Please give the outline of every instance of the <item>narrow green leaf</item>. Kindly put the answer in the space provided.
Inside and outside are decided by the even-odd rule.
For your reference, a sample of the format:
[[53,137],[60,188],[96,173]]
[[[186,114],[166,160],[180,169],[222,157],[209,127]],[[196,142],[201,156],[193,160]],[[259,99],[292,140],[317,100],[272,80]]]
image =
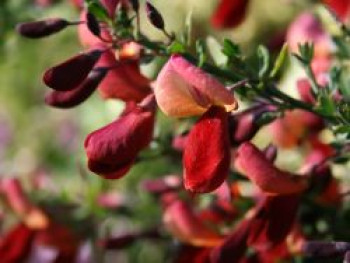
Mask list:
[[270,74],[271,79],[272,78],[275,78],[283,66],[286,62],[286,60],[288,56],[288,46],[286,42],[281,49],[278,56],[275,61],[273,68]]

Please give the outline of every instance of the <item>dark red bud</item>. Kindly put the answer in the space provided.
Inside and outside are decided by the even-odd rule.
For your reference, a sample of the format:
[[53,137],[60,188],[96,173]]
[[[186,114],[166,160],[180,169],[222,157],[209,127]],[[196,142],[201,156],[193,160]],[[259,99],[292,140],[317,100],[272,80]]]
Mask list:
[[101,29],[99,23],[96,18],[93,14],[88,12],[86,15],[87,26],[91,33],[96,36],[99,37],[100,37],[101,33]]
[[62,63],[49,69],[44,73],[43,80],[44,83],[51,88],[58,91],[66,91],[71,90],[75,88],[83,82],[90,72],[100,57],[103,52],[102,50],[93,50],[88,52],[77,55]]
[[21,23],[16,26],[16,31],[21,35],[28,38],[34,38],[32,39],[44,37],[51,35],[60,31],[67,27],[67,26],[71,24],[67,21],[63,19],[59,18],[52,18],[44,20],[38,21],[25,23]]
[[139,0],[130,0],[131,5],[134,11],[137,12],[138,12],[139,8]]
[[91,95],[96,89],[100,83],[106,75],[109,69],[103,68],[98,68],[93,70],[85,80],[76,88],[72,90],[68,91],[53,91],[45,97],[45,103],[51,106],[59,108],[70,108],[78,105],[84,101],[91,96]]
[[162,16],[156,8],[151,4],[147,1],[146,4],[146,10],[147,16],[152,24],[153,25],[157,28],[163,30],[164,30],[165,24],[164,26],[164,21]]

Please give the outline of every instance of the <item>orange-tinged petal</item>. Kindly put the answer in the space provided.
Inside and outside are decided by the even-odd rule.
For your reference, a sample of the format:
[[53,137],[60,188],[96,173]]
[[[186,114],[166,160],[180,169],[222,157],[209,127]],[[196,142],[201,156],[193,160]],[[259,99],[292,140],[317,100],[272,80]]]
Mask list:
[[242,144],[238,149],[236,155],[236,167],[255,184],[264,192],[270,194],[291,194],[301,192],[307,188],[308,184],[308,180],[305,176],[300,176],[285,172],[278,169],[267,159],[263,152],[257,149],[253,144],[247,142]]
[[199,115],[205,112],[210,106],[215,105],[224,107],[227,111],[231,111],[237,108],[237,103],[233,95],[226,89],[224,85],[217,80],[212,76],[201,69],[193,65],[188,61],[179,55],[173,55],[163,68],[158,76],[154,89],[158,105],[165,114],[176,117],[183,117]]
[[203,246],[210,247],[218,245],[222,242],[222,238],[215,232],[206,226],[201,220],[191,209],[188,204],[181,200],[176,200],[169,205],[166,209],[163,216],[163,221],[168,230],[176,237],[183,242],[196,246]]

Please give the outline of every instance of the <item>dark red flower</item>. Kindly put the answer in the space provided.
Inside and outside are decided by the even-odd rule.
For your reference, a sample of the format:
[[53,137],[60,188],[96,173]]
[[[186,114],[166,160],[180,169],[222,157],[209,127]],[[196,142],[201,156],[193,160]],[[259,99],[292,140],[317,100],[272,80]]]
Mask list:
[[193,127],[189,134],[183,156],[184,172],[184,184],[186,189],[192,192],[203,193],[212,191],[219,187],[224,181],[228,175],[230,162],[230,154],[228,130],[228,115],[223,107],[216,106],[212,106],[204,114]]
[[88,165],[90,170],[108,179],[116,179],[121,177],[126,174],[131,167],[140,151],[149,145],[152,139],[154,123],[154,96],[150,95],[139,105],[135,105],[133,109],[130,109],[114,122],[90,134],[86,139],[84,144],[86,153],[88,157]]
[[46,85],[55,90],[60,91],[64,91],[71,90],[75,88],[83,82],[91,71],[99,59],[103,52],[102,50],[96,49],[75,56],[60,64],[53,67],[49,69],[44,73],[43,80]]
[[59,108],[70,108],[78,105],[86,100],[97,88],[100,83],[107,74],[108,69],[104,68],[100,68],[98,69],[94,69],[82,83],[75,88],[71,90],[67,91],[53,91],[46,95],[45,99],[45,103],[51,106]]
[[217,28],[228,28],[237,26],[244,20],[249,2],[249,0],[221,0],[211,19],[211,24]]
[[25,23],[21,23],[16,26],[16,31],[21,35],[30,38],[39,38],[48,36],[58,32],[62,30],[71,24],[66,20],[59,18],[51,18],[44,20],[38,21]]

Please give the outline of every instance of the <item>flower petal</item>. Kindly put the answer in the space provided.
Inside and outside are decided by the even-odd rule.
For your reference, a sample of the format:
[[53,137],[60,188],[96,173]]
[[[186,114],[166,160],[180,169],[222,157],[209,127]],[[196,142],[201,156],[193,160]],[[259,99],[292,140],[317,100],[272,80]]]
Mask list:
[[285,172],[278,169],[267,159],[263,152],[257,149],[253,144],[247,142],[242,144],[238,149],[236,155],[236,168],[237,168],[264,192],[270,194],[289,194],[298,193],[304,191],[308,186],[308,179],[304,176],[300,176]]
[[113,98],[120,99],[124,101],[135,101],[139,102],[151,92],[149,80],[141,74],[139,67],[138,47],[130,43],[129,45],[125,45],[120,52],[119,60],[117,60],[115,55],[112,51],[108,51],[103,54],[95,67],[116,67],[110,70],[105,78],[99,86],[99,91],[104,99]]
[[227,111],[231,111],[237,108],[237,103],[233,95],[217,80],[212,76],[201,69],[195,66],[179,55],[173,55],[161,71],[158,76],[154,89],[158,105],[166,115],[177,117],[183,117],[203,114],[211,105],[216,105],[225,107]]
[[[116,179],[121,177],[129,170],[137,155],[143,148],[147,147],[151,140],[153,135],[154,119],[154,110],[147,107],[149,105],[141,106],[134,105],[134,109],[130,109],[118,119],[110,124],[90,134],[86,139],[84,144],[86,153],[88,157],[88,164],[90,170],[109,179]],[[152,105],[152,94],[143,101],[149,100]]]
[[196,246],[215,246],[221,243],[222,239],[218,234],[206,226],[201,220],[191,209],[188,204],[181,200],[176,200],[171,203],[166,209],[163,216],[163,221],[168,230],[176,237],[183,242]]
[[190,191],[199,193],[210,192],[219,187],[224,181],[228,175],[230,162],[230,153],[228,131],[228,116],[226,112],[222,107],[212,106],[199,120],[190,131],[183,157],[184,171],[184,180],[185,188]]

